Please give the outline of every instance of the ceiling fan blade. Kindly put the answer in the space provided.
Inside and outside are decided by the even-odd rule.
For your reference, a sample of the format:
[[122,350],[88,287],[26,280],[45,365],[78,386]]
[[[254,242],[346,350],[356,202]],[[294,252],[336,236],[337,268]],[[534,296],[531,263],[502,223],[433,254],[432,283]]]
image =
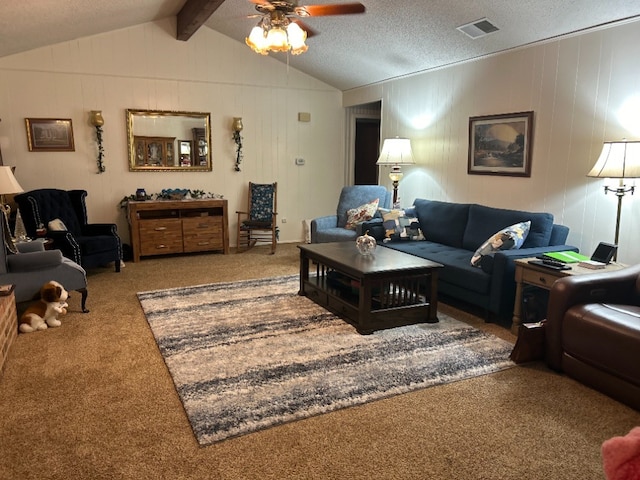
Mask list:
[[307,38],[309,38],[318,34],[317,32],[310,27],[305,23],[298,19],[294,20],[292,20],[292,22],[298,24],[307,34]]
[[335,15],[356,14],[365,12],[365,6],[360,3],[349,3],[347,4],[335,4],[313,5],[308,5],[301,7],[307,12],[309,16],[324,16]]
[[273,10],[274,8],[272,4],[267,0],[249,0],[252,4],[258,5],[268,10]]

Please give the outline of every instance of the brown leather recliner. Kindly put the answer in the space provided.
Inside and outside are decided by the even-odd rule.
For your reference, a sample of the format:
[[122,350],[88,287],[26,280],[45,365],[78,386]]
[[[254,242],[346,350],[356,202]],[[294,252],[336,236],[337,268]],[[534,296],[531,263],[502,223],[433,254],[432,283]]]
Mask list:
[[546,360],[549,366],[640,411],[640,264],[612,272],[598,272],[593,274],[570,276],[557,280],[551,288],[547,313],[546,336]]

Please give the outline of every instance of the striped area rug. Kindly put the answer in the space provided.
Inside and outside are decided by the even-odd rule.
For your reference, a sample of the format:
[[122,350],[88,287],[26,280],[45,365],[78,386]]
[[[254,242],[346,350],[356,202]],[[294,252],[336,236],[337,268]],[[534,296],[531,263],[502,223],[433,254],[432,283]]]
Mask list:
[[439,323],[415,325],[381,331],[365,336],[358,334],[352,326],[306,298],[298,295],[298,276],[283,277],[152,291],[138,293],[139,300],[176,387],[198,442],[202,446],[276,425],[402,393],[493,372],[513,366],[508,356],[514,345],[439,313]]

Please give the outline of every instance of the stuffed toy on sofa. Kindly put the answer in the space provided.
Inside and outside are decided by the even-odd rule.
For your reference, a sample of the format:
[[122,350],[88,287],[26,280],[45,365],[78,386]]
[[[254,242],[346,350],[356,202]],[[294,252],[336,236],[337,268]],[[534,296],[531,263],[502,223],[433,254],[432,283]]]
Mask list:
[[51,280],[41,287],[39,300],[30,305],[20,317],[19,328],[20,332],[25,333],[33,332],[39,330],[44,330],[50,327],[57,327],[61,325],[58,315],[62,315],[66,314],[68,305],[66,301],[68,298],[68,293],[60,283]]

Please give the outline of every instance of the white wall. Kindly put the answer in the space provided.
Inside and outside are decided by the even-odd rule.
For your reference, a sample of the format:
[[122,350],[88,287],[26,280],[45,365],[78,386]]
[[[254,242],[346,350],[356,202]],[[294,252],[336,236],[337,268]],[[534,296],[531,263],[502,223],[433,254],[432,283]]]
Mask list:
[[[344,115],[339,91],[271,58],[257,55],[244,45],[203,27],[187,42],[175,41],[175,18],[63,43],[0,59],[0,144],[5,165],[17,165],[16,177],[25,190],[40,188],[86,189],[90,222],[117,222],[123,241],[128,241],[129,233],[124,213],[118,206],[120,200],[142,186],[150,194],[166,188],[187,188],[222,194],[229,200],[231,244],[235,246],[236,210],[246,209],[247,182],[278,182],[278,214],[288,222],[280,225],[282,242],[300,241],[304,238],[302,220],[334,211],[339,192],[344,183]],[[126,108],[211,112],[213,172],[128,172],[125,114]],[[24,117],[72,119],[76,152],[28,152]],[[97,174],[95,130],[89,122],[89,110],[103,110],[106,173]],[[232,139],[231,123],[234,116],[243,116],[244,158],[240,172],[235,172],[235,144]],[[311,123],[298,123],[297,112],[311,112]],[[306,159],[305,166],[294,166],[297,156]]]
[[[404,169],[405,176],[400,185],[401,204],[408,207],[415,197],[449,201],[480,203],[499,207],[552,212],[558,222],[571,227],[568,243],[578,246],[582,252],[591,253],[599,241],[613,241],[617,203],[616,195],[603,193],[604,180],[585,177],[601,151],[603,141],[640,140],[640,21],[554,41],[435,71],[423,73],[343,93],[343,103],[346,107],[382,99],[382,137],[405,136],[411,138],[418,166]],[[535,111],[531,178],[467,175],[468,135],[468,119],[472,116],[529,111]],[[627,195],[623,200],[618,260],[625,263],[640,263],[640,197]],[[387,171],[383,171],[380,178],[385,179]]]

